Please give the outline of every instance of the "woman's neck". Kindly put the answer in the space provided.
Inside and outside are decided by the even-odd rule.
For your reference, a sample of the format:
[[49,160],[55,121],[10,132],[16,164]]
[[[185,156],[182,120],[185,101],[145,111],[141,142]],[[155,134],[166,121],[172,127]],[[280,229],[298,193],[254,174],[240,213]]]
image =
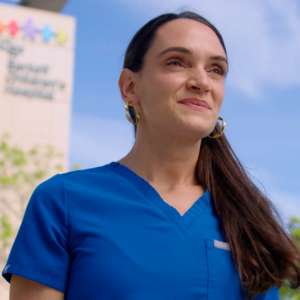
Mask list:
[[158,143],[154,143],[148,139],[142,142],[136,141],[136,142],[128,154],[119,161],[121,164],[125,165],[142,177],[153,184],[158,185],[170,190],[186,186],[192,186],[199,185],[195,171],[200,151],[200,142],[189,147],[185,145],[181,147],[179,144],[166,144],[161,141]]

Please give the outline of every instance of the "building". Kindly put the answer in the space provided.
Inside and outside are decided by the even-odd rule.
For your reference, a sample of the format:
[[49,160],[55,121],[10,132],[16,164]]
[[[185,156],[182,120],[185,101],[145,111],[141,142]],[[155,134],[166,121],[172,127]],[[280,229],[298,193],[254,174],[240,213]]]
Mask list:
[[[65,16],[58,13],[61,9],[65,1],[57,0],[47,1],[25,0],[16,5],[0,4],[0,137],[8,132],[12,143],[26,150],[38,146],[52,145],[62,156],[60,163],[68,170],[72,95],[74,60],[75,20],[72,16]],[[20,222],[31,191],[27,193],[21,192],[16,188],[6,190],[1,184],[0,189],[0,218],[7,216],[16,231]],[[9,286],[4,280],[0,280],[0,299],[8,299],[8,292]],[[0,257],[5,253],[0,246]],[[0,261],[0,268],[2,268],[3,261]],[[0,171],[4,169],[0,166]]]
[[[71,112],[74,54],[75,26],[75,19],[70,16],[65,16],[55,12],[61,9],[65,1],[56,0],[50,1],[25,0],[20,2],[21,5],[10,5],[0,4],[0,134],[9,133],[13,142],[25,148],[29,148],[38,145],[53,145],[63,156],[63,166],[68,167]],[[53,11],[47,11],[39,8],[45,8]],[[29,5],[37,8],[28,7]]]

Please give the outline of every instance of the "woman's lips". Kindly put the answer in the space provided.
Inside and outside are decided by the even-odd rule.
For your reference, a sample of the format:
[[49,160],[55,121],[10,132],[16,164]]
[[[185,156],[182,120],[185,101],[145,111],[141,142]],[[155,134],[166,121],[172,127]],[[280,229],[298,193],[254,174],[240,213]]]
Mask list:
[[191,108],[192,109],[200,111],[206,110],[210,110],[211,109],[207,102],[203,100],[195,98],[186,98],[179,101],[178,101],[179,103],[187,106]]
[[201,111],[208,110],[208,108],[204,106],[200,105],[196,105],[191,103],[179,103],[189,107],[194,110]]

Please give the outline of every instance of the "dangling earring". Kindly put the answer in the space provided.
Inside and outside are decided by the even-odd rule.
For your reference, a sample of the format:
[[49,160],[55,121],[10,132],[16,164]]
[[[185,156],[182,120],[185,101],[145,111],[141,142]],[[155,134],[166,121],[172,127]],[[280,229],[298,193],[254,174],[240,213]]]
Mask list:
[[223,135],[225,128],[227,125],[225,121],[224,121],[222,117],[219,116],[217,122],[216,126],[212,133],[207,137],[215,139],[221,137]]
[[126,102],[125,101],[125,105],[124,103],[126,117],[128,121],[137,126],[140,120],[140,113],[135,110],[133,106]]

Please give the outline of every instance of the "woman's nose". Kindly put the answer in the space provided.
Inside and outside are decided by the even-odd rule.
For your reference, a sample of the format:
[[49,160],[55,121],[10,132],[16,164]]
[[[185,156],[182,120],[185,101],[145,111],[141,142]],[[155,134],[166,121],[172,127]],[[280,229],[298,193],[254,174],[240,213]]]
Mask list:
[[203,92],[208,91],[210,87],[209,84],[209,79],[207,74],[206,71],[202,70],[198,71],[191,74],[187,81],[187,86],[188,88],[197,89],[201,90]]

